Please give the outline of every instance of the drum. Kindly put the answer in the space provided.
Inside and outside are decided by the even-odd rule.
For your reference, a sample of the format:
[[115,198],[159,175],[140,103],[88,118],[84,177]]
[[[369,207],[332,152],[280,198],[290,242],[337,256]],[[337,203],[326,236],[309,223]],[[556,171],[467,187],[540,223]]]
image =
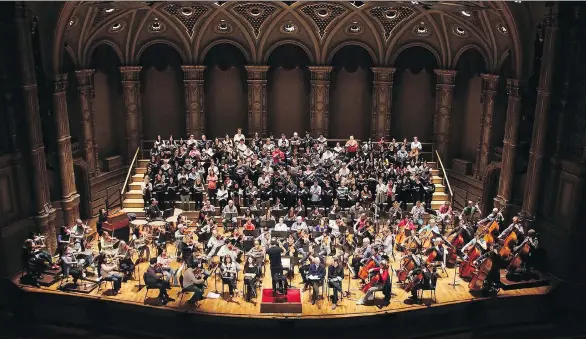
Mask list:
[[171,224],[173,229],[176,229],[176,223],[177,217],[175,216],[172,216],[168,217],[165,221],[170,224]]
[[153,222],[149,222],[148,225],[152,227],[164,227],[166,223],[163,221],[151,221]]
[[145,220],[140,219],[136,219],[130,222],[133,227],[141,227],[148,224],[149,223]]

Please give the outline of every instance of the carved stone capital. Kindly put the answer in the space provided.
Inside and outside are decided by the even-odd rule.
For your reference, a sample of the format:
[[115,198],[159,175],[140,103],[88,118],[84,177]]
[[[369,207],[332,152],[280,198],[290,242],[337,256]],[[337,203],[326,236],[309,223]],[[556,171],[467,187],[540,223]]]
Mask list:
[[68,74],[66,73],[60,73],[62,74],[58,74],[55,76],[54,87],[54,93],[65,93],[68,85]]
[[246,65],[245,68],[247,70],[248,76],[248,80],[266,80],[266,76],[270,66],[262,65]]
[[334,67],[330,66],[309,66],[308,69],[310,70],[311,74],[311,80],[320,80],[329,81],[330,79],[330,74]]
[[396,68],[392,67],[371,67],[371,69],[374,74],[374,82],[388,82],[392,83],[394,74],[396,72]]
[[436,74],[436,83],[439,84],[443,84],[452,85],[455,83],[455,79],[457,74],[456,70],[434,69],[434,73]]
[[506,87],[507,91],[507,95],[510,97],[520,98],[525,85],[524,81],[509,78],[507,81]]
[[183,65],[181,67],[184,72],[184,81],[204,80],[203,79],[204,72],[207,66],[203,65]]
[[140,71],[142,70],[142,66],[120,66],[119,69],[121,73],[123,83],[125,81],[140,81]]
[[498,87],[499,75],[493,74],[482,74],[480,75],[483,81],[483,91],[496,91]]

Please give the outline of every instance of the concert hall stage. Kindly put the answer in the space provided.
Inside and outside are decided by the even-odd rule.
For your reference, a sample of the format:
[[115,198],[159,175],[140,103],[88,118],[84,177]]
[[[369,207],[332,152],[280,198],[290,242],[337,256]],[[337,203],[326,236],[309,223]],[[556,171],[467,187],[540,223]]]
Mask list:
[[[410,295],[393,282],[393,295],[390,305],[382,307],[382,293],[377,293],[375,301],[362,306],[356,305],[356,300],[363,295],[359,289],[358,280],[350,280],[350,296],[342,299],[335,310],[324,289],[322,298],[313,306],[310,301],[311,290],[299,294],[300,302],[297,309],[291,313],[266,313],[266,308],[261,312],[261,296],[263,290],[270,290],[271,284],[268,275],[264,277],[258,299],[248,304],[240,295],[232,300],[221,298],[204,300],[197,309],[185,303],[192,294],[180,295],[180,289],[175,287],[168,293],[176,300],[162,306],[154,302],[157,292],[152,290],[138,289],[138,280],[124,283],[120,294],[112,296],[109,282],[101,290],[95,289],[86,294],[58,291],[59,281],[48,287],[37,288],[19,284],[19,274],[11,280],[13,301],[18,309],[27,309],[38,321],[52,323],[66,320],[82,326],[89,326],[100,318],[108,326],[127,328],[132,321],[120,322],[119,318],[141,319],[137,331],[147,324],[163,321],[174,323],[179,315],[182,322],[222,326],[227,320],[233,325],[248,328],[248,331],[257,331],[259,326],[283,329],[283,321],[295,323],[294,327],[333,326],[350,326],[348,334],[353,331],[351,327],[357,324],[377,324],[381,321],[394,321],[400,319],[401,328],[411,323],[421,335],[431,330],[428,325],[440,320],[448,319],[452,327],[470,326],[470,320],[492,323],[507,321],[507,314],[516,321],[521,321],[523,317],[535,318],[540,316],[539,309],[547,308],[548,294],[554,289],[552,285],[503,290],[495,297],[478,297],[470,294],[466,282],[456,280],[456,286],[452,285],[454,269],[448,269],[445,276],[439,279],[436,294],[436,303],[431,300],[430,292],[425,292],[423,304],[414,304],[406,298]],[[215,283],[211,276],[205,293],[222,290],[221,282]],[[303,289],[299,274],[292,280],[293,288]],[[47,307],[55,312],[33,312],[38,306]],[[348,290],[348,277],[343,281],[343,290]],[[137,273],[142,274],[147,266],[144,262]],[[242,279],[237,286],[242,291]],[[400,334],[400,329],[394,329],[393,333]],[[166,329],[175,325],[164,325]],[[229,332],[233,329],[222,329]],[[414,333],[407,331],[405,335]]]

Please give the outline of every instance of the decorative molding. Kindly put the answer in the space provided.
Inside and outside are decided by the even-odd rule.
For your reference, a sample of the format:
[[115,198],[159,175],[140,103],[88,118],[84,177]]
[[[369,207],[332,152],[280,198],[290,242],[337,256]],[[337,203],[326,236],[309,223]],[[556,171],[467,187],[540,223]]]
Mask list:
[[407,20],[415,14],[415,10],[409,7],[377,7],[379,6],[370,8],[367,13],[371,16],[377,21],[381,28],[383,32],[383,36],[385,40],[389,39],[393,30],[404,20]]
[[163,8],[163,10],[176,19],[181,22],[187,33],[190,38],[193,38],[196,26],[200,18],[207,14],[210,10],[210,8],[204,5],[197,5],[181,6],[180,3],[167,3]]
[[254,35],[255,39],[258,39],[261,34],[261,30],[269,18],[278,12],[279,8],[275,5],[269,2],[260,2],[256,3],[239,3],[231,7],[230,10],[236,15],[245,20]]
[[309,18],[318,32],[320,39],[323,39],[331,26],[335,21],[348,12],[348,9],[339,3],[314,3],[301,6],[300,11]]

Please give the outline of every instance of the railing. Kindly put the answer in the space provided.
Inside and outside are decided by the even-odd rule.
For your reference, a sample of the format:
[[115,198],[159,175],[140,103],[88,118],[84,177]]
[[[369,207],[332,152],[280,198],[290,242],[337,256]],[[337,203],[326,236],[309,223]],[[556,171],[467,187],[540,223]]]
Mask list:
[[[420,157],[428,161],[435,161],[435,144],[428,142],[421,142],[422,146],[422,150],[420,153]],[[142,159],[149,159],[151,155],[149,155],[155,140],[142,140],[140,148],[141,156]],[[327,146],[333,147],[339,142],[343,148],[348,139],[328,139]],[[248,144],[251,138],[246,138],[245,141]],[[390,142],[385,142],[385,144],[387,147]],[[224,138],[217,138],[223,142]],[[361,139],[355,139],[360,143],[361,143]],[[260,138],[264,141],[267,138]],[[376,143],[374,140],[372,144]]]
[[451,186],[449,182],[449,179],[446,172],[445,173],[445,168],[438,152],[436,151],[435,150],[436,157],[437,155],[437,160],[443,173],[442,184],[445,182],[444,186],[447,186],[449,194],[449,197],[450,205],[453,205],[453,199],[454,195]]
[[129,178],[134,172],[137,161],[138,155],[141,148],[140,146],[135,152],[133,159],[130,165],[129,166],[127,174],[123,185],[120,191],[120,205],[122,209],[123,207],[123,197],[127,190]]

